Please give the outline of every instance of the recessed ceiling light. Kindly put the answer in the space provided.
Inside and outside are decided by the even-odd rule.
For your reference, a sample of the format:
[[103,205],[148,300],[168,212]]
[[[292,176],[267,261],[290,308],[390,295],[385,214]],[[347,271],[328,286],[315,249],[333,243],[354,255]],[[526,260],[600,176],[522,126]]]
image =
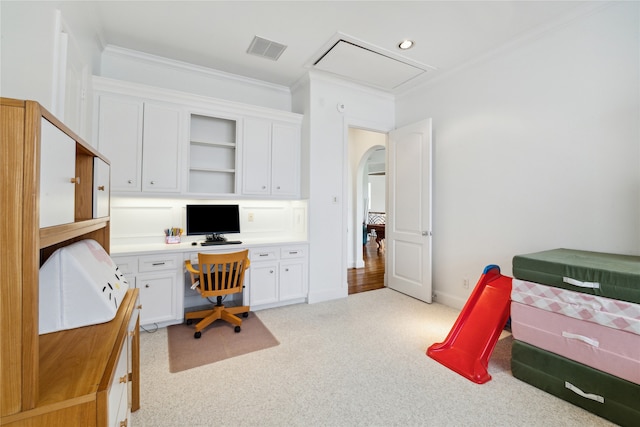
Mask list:
[[398,47],[403,50],[405,50],[409,49],[414,46],[414,41],[410,40],[405,40],[400,43],[399,43]]

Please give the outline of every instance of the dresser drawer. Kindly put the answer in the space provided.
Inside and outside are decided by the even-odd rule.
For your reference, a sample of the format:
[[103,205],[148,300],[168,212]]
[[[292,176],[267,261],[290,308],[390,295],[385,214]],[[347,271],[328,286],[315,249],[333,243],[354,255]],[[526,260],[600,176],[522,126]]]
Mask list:
[[289,247],[285,247],[281,248],[280,256],[282,259],[301,258],[306,257],[307,253],[307,246],[291,246]]
[[140,256],[138,260],[138,272],[151,272],[156,271],[177,269],[179,267],[178,256],[174,254],[167,255]]
[[249,254],[251,262],[258,262],[271,260],[275,260],[279,259],[280,248],[274,247],[266,247],[262,248],[251,249]]
[[[111,385],[108,392],[108,406],[107,410],[108,414],[108,426],[119,426],[121,421],[125,421],[127,412],[128,398],[127,390],[128,384],[127,353],[127,343],[124,341],[112,379]],[[122,408],[124,407],[124,418],[121,418],[123,413]]]

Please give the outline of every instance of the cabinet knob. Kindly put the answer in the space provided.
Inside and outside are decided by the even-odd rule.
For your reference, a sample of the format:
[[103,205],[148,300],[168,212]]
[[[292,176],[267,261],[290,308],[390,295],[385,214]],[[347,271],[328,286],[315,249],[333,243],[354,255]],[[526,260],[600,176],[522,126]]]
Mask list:
[[147,284],[146,283],[145,288],[149,288],[150,286],[151,285]]
[[290,270],[287,268],[285,268],[285,272],[288,272]]
[[280,190],[281,187],[279,186],[277,186],[277,190]]
[[153,185],[155,184],[155,181],[150,181],[150,184]]
[[103,185],[99,186],[97,188],[98,191],[105,191],[105,186]]
[[270,274],[273,274],[274,272],[274,270],[270,270]]
[[133,182],[130,178],[127,182],[128,184],[132,184]]
[[140,309],[142,309],[142,305],[140,304],[135,308]]
[[119,383],[126,383],[128,379],[128,374],[126,374],[121,377],[119,377]]
[[80,184],[80,177],[74,177],[70,178],[70,183],[76,184]]
[[263,191],[265,188],[266,190],[266,186],[262,186]]

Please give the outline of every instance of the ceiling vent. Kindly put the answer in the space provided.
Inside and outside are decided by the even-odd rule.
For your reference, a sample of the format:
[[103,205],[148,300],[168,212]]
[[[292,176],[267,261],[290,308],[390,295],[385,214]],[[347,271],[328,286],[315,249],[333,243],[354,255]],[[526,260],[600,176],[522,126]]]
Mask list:
[[276,61],[281,55],[287,47],[287,46],[273,41],[256,36],[255,35],[246,53],[270,59]]

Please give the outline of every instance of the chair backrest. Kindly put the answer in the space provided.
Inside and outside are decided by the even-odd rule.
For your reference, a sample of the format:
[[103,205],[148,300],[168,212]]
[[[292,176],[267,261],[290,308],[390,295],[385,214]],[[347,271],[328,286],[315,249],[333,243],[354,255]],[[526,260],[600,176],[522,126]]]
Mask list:
[[216,254],[208,254],[198,253],[200,284],[200,292],[203,297],[216,296],[242,292],[245,271],[248,267],[250,263],[248,256],[248,250],[239,251],[239,252]]
[[386,222],[386,213],[384,212],[369,212],[368,215],[367,220],[367,224],[385,224]]

